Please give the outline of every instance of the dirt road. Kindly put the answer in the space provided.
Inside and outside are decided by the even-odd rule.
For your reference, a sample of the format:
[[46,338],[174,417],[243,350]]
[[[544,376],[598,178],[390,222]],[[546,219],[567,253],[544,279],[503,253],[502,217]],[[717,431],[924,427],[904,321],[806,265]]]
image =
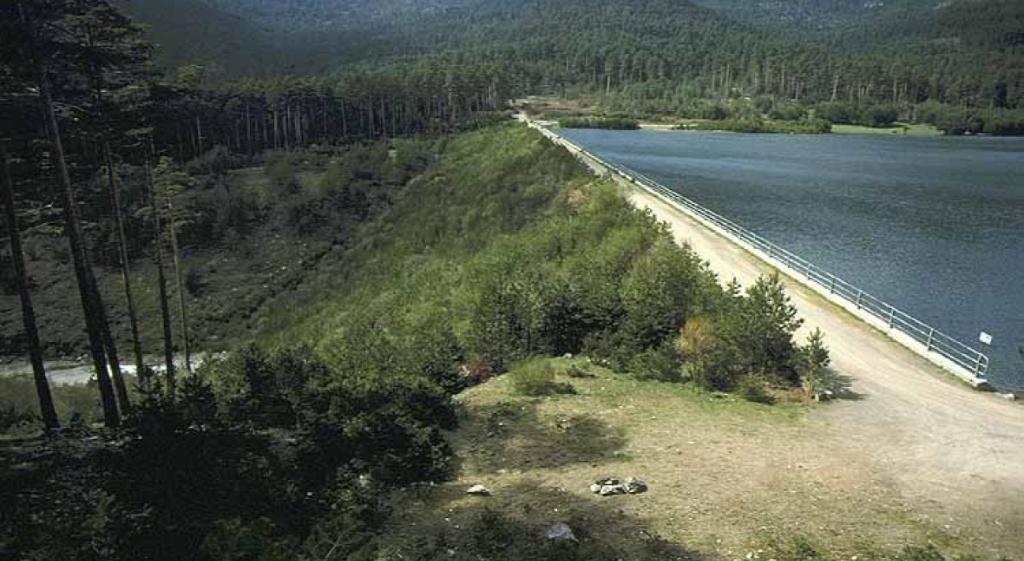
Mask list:
[[[994,395],[971,390],[928,362],[788,278],[786,284],[805,324],[802,332],[818,327],[824,330],[836,371],[850,378],[857,399],[838,402],[815,411],[811,419],[827,425],[821,447],[867,477],[882,477],[894,480],[903,494],[926,513],[972,526],[1004,544],[1018,542],[1024,555],[1024,407]],[[648,193],[634,189],[629,196],[636,207],[650,209],[658,219],[668,224],[679,243],[688,242],[724,282],[734,278],[746,286],[770,269],[765,263]]]

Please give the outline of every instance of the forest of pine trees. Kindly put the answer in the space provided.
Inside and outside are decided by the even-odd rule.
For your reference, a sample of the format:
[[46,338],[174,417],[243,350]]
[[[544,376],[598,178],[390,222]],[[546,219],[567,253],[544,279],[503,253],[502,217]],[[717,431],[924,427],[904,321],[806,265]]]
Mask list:
[[[696,3],[659,0],[626,3],[598,0],[500,2],[495,0],[440,1],[427,4],[340,2],[305,2],[287,5],[236,0],[219,0],[214,4],[228,13],[257,20],[286,42],[285,54],[294,49],[291,65],[333,69],[366,61],[377,63],[403,57],[440,58],[443,64],[460,66],[481,61],[502,64],[515,93],[559,93],[581,89],[589,93],[614,93],[651,101],[680,96],[708,98],[769,95],[810,104],[825,101],[910,105],[927,101],[982,108],[1017,108],[1024,99],[1020,29],[1024,8],[1011,0],[986,0],[980,10],[973,3],[953,2],[934,10],[928,2],[896,2],[873,17],[849,20],[846,27],[838,23],[821,33],[776,26],[770,18],[730,18],[732,7],[719,11],[715,2]],[[207,62],[217,65],[220,80],[241,74],[232,69],[248,67],[212,56]]]
[[[148,244],[158,272],[163,323],[164,387],[173,392],[175,377],[174,348],[182,347],[188,355],[187,313],[183,299],[178,303],[181,326],[172,326],[169,284],[182,294],[174,197],[188,179],[175,171],[175,162],[190,161],[217,147],[252,157],[266,150],[290,150],[312,145],[387,138],[405,134],[449,131],[471,122],[476,116],[502,108],[509,95],[505,78],[489,63],[443,67],[435,62],[412,62],[380,71],[366,71],[335,78],[286,78],[239,82],[212,89],[200,88],[202,68],[187,65],[164,79],[150,63],[151,47],[142,40],[142,30],[105,0],[6,2],[2,9],[3,54],[2,93],[5,225],[12,238],[13,286],[28,287],[18,235],[18,215],[37,215],[51,203],[60,209],[89,339],[89,352],[102,397],[107,426],[117,426],[122,415],[132,410],[122,373],[124,349],[119,349],[107,319],[109,298],[124,298],[131,318],[133,338],[130,358],[145,382],[147,378],[131,291],[131,263]],[[150,230],[127,232],[118,174],[124,164],[145,169]],[[30,291],[19,289],[24,313],[25,343],[34,367],[44,419],[49,427],[56,425],[45,381]],[[97,260],[111,259],[106,247],[89,233],[99,228],[113,233],[113,261],[119,264],[124,280],[124,294],[101,294],[93,271]],[[102,192],[83,191],[80,186],[98,178],[104,186]]]

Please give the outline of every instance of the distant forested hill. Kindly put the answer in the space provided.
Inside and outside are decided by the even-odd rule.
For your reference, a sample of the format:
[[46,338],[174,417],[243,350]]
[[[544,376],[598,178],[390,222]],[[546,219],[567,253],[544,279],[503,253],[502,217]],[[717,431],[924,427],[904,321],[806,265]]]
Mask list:
[[265,25],[282,29],[296,29],[346,27],[371,23],[385,24],[411,17],[420,17],[442,13],[450,9],[475,5],[481,0],[270,0],[206,0],[211,4],[230,13],[241,14]]
[[285,58],[279,55],[276,47],[277,37],[247,18],[224,11],[201,0],[123,0],[117,3],[131,13],[136,20],[149,26],[149,39],[158,46],[155,54],[159,63],[169,67],[190,63],[194,63],[220,67],[221,71],[235,75],[263,75],[275,73],[285,64]]
[[931,101],[985,107],[1024,105],[1024,3],[1014,0],[767,0],[759,2],[732,0],[639,0],[628,2],[605,0],[239,0],[188,0],[188,8],[179,0],[135,0],[136,17],[153,25],[153,37],[170,52],[162,58],[175,64],[193,59],[218,61],[225,77],[274,73],[311,73],[410,57],[440,57],[451,64],[486,63],[504,66],[524,93],[579,91],[602,93],[637,91],[628,95],[651,98],[686,97],[722,98],[766,95],[812,103],[831,100],[864,103],[910,104]]

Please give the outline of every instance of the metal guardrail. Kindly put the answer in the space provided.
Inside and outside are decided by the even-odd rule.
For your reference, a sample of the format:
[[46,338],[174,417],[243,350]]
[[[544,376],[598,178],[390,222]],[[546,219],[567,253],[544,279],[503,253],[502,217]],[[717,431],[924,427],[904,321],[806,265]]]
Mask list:
[[847,301],[885,323],[891,329],[901,332],[925,346],[928,352],[933,352],[944,357],[977,377],[984,377],[989,367],[988,356],[842,279],[722,216],[709,210],[654,180],[636,171],[610,163],[551,131],[540,127],[545,135],[569,146],[580,155],[585,156],[614,171],[629,181],[685,208],[692,213],[784,264],[810,281]]

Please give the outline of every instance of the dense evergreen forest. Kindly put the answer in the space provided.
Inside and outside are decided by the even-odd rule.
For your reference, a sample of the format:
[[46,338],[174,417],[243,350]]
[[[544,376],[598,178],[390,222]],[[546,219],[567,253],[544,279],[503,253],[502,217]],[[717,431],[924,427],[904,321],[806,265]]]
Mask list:
[[[977,105],[1016,106],[1020,99],[1020,38],[1024,8],[1009,0],[965,1],[940,4],[918,0],[872,4],[836,1],[831,5],[795,2],[757,3],[710,2],[702,4],[653,0],[625,4],[599,1],[447,2],[410,3],[312,2],[298,4],[221,0],[213,3],[228,14],[249,14],[268,29],[300,36],[336,43],[335,56],[370,59],[403,54],[456,51],[463,57],[484,57],[531,68],[537,82],[522,85],[557,87],[565,83],[613,90],[653,80],[691,83],[703,93],[729,94],[735,89],[746,95],[766,93],[806,100],[841,99],[910,102],[929,100]],[[789,10],[836,20],[830,34],[794,33],[800,25],[784,25]],[[383,37],[387,46],[379,54],[357,48],[368,34]],[[350,26],[364,29],[365,36],[352,37],[342,31]],[[1007,100],[995,100],[999,83],[1005,83]]]
[[835,122],[872,123],[858,114],[867,108],[883,105],[904,122],[929,122],[950,133],[981,132],[1016,135],[1022,128],[1019,108],[1024,101],[1023,7],[1013,0],[965,0],[938,4],[928,0],[909,0],[887,3],[835,2],[694,3],[659,0],[626,3],[597,0],[500,2],[489,0],[378,3],[339,1],[284,3],[241,0],[216,0],[198,11],[170,10],[162,0],[144,0],[131,5],[141,20],[149,22],[167,64],[197,63],[205,67],[208,80],[228,83],[244,76],[349,72],[355,68],[413,60],[428,61],[457,73],[467,66],[489,65],[514,97],[539,93],[598,100],[607,111],[643,118],[658,114],[715,119],[723,107],[735,117],[749,118],[729,108],[730,100],[764,97],[769,105],[796,103],[810,110],[823,103],[843,103],[859,115]]

